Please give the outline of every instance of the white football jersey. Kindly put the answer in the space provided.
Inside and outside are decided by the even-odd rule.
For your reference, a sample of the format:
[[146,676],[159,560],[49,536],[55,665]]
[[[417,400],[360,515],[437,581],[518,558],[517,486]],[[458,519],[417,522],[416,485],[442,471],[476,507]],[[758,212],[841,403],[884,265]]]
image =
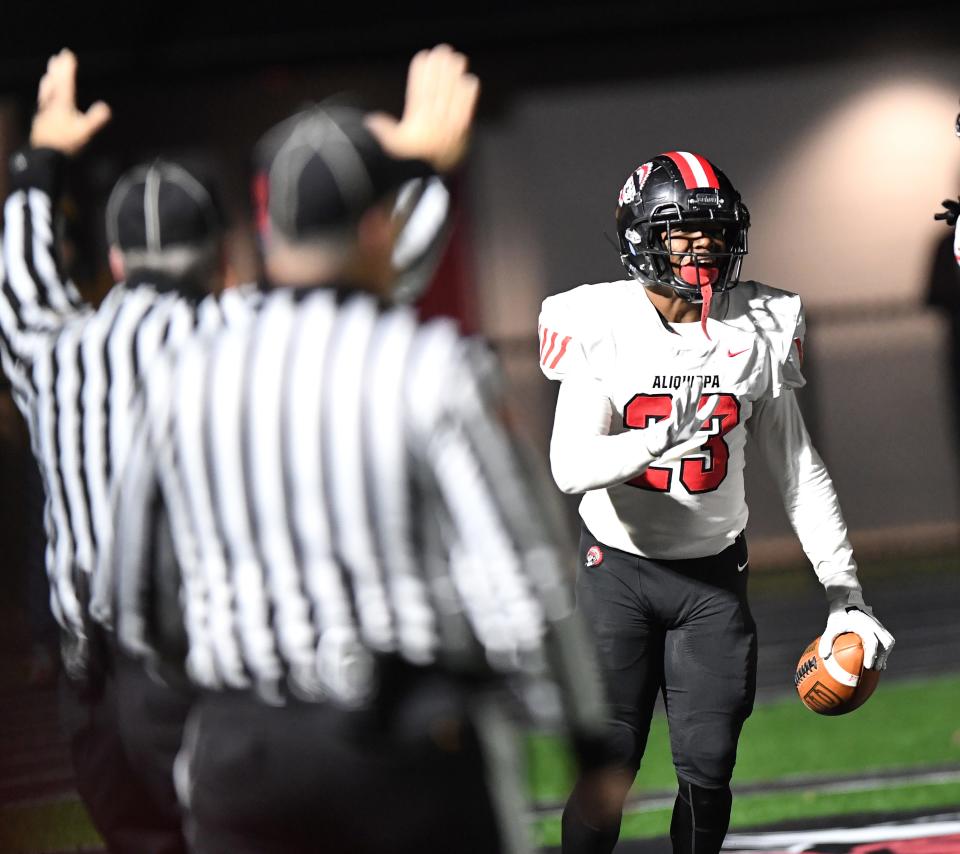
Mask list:
[[[704,441],[699,449],[676,460],[659,459],[630,481],[584,492],[579,509],[586,527],[599,541],[632,554],[665,559],[695,558],[718,553],[731,544],[746,525],[748,514],[744,491],[746,424],[757,402],[804,384],[801,368],[804,328],[803,310],[799,296],[749,280],[714,298],[705,336],[700,323],[667,324],[638,282],[630,280],[582,286],[544,300],[540,320],[540,364],[548,379],[587,378],[610,403],[598,431],[611,435],[645,427],[671,414],[673,396],[697,377],[703,378],[703,399],[717,393],[718,405],[700,433]],[[563,424],[555,424],[554,443],[563,442]],[[551,447],[551,457],[564,449]]]

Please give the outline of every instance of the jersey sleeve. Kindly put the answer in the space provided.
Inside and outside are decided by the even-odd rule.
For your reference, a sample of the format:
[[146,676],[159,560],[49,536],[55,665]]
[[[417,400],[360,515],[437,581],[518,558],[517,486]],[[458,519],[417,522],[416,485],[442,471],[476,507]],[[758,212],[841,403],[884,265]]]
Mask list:
[[63,155],[48,149],[24,149],[11,157],[10,180],[11,192],[5,203],[3,251],[5,274],[0,303],[0,329],[5,347],[14,359],[29,360],[31,342],[43,334],[57,331],[69,320],[87,309],[73,283],[63,274],[56,245],[54,214],[63,168]]
[[[565,515],[542,467],[510,433],[500,413],[496,364],[488,351],[469,341],[457,340],[447,331],[436,326],[417,361],[423,366],[445,364],[443,375],[431,384],[412,377],[409,386],[418,396],[414,409],[420,424],[416,431],[427,440],[418,456],[431,487],[427,504],[444,523],[445,541],[455,546],[457,558],[451,578],[463,611],[494,669],[554,688],[564,720],[581,741],[601,734],[605,714],[599,674],[581,617],[574,609],[574,599],[564,555],[574,553],[563,532]],[[432,407],[425,397],[434,397],[438,403]]]
[[450,193],[440,176],[413,179],[399,190],[393,216],[403,223],[394,247],[392,261],[395,274],[393,289],[393,301],[403,304],[411,304],[421,296],[428,286],[439,265],[453,227],[453,217]]
[[831,600],[860,590],[856,564],[834,484],[823,462],[812,443],[794,394],[789,390],[774,399],[758,401],[746,426],[757,444],[780,491],[786,512],[806,554]]
[[584,285],[573,290],[547,298],[543,303],[538,323],[539,362],[542,371],[548,379],[561,381],[570,375],[586,371],[599,380],[603,373],[602,364],[604,357],[603,320],[598,311],[598,304],[602,301],[600,293],[595,292],[598,286]]
[[806,381],[803,372],[804,345],[806,329],[804,309],[797,296],[797,311],[795,316],[788,316],[788,320],[792,320],[794,324],[792,333],[787,341],[785,337],[782,342],[786,354],[780,362],[780,377],[782,389],[793,389],[802,387]]

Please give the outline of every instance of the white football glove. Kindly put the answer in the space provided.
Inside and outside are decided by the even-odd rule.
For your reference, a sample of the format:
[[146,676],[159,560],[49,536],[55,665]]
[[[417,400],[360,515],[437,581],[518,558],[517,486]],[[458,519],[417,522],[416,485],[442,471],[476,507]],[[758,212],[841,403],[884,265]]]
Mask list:
[[851,591],[847,598],[832,603],[826,626],[821,636],[818,651],[821,658],[826,659],[831,655],[834,640],[840,635],[847,632],[854,632],[862,639],[864,650],[864,668],[882,670],[886,667],[887,659],[895,643],[895,639],[873,615],[871,608],[865,604],[859,591]]
[[703,378],[696,378],[685,391],[681,389],[673,399],[673,408],[670,416],[657,422],[642,430],[647,449],[654,458],[661,458],[666,455],[671,459],[678,459],[703,445],[703,439],[696,436],[702,429],[705,421],[712,415],[719,399],[718,395],[714,394],[698,409],[699,400],[702,394]]

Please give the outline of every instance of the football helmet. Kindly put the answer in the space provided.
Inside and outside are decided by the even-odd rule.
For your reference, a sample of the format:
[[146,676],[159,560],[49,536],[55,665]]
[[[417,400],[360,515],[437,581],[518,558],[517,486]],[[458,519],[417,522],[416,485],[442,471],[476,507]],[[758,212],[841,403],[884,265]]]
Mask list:
[[[675,151],[658,155],[636,169],[628,178],[620,192],[616,215],[621,260],[628,273],[646,286],[663,285],[671,288],[684,300],[700,303],[703,299],[701,286],[710,285],[714,294],[728,290],[737,284],[743,257],[747,254],[747,233],[749,226],[749,213],[740,196],[724,173],[702,156],[689,152]],[[702,229],[722,230],[725,244],[724,251],[703,253],[671,252],[668,248],[673,232]],[[694,262],[682,268],[683,277],[676,275],[670,261],[670,255],[689,255]]]

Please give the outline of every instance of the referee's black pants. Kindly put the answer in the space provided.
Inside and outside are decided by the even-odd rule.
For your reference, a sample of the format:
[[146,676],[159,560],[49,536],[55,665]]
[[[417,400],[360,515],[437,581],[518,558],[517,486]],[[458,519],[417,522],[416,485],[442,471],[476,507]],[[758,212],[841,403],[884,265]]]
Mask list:
[[415,680],[389,709],[346,711],[328,703],[308,703],[288,698],[284,706],[270,706],[246,693],[210,693],[202,696],[190,714],[177,773],[179,792],[187,811],[187,839],[194,854],[382,854],[428,854],[496,854],[503,849],[485,778],[485,767],[475,732],[455,709],[460,700],[447,703],[448,684]]
[[95,675],[80,682],[64,676],[60,693],[62,722],[68,740],[77,788],[94,825],[112,854],[186,854],[181,813],[172,780],[172,772],[191,698],[155,682],[141,667],[110,648],[104,638],[97,637]]
[[[757,649],[756,627],[747,602],[748,553],[743,535],[719,554],[697,559],[665,560],[641,558],[600,543],[584,527],[580,542],[580,568],[577,581],[577,607],[582,611],[594,637],[610,710],[610,744],[616,763],[633,777],[641,765],[657,695],[663,696],[680,793],[671,830],[675,852],[718,852],[729,820],[731,780],[741,728],[753,707],[756,685]],[[594,821],[578,798],[579,784],[564,812],[564,854],[603,854],[612,850],[619,833],[619,814]]]

